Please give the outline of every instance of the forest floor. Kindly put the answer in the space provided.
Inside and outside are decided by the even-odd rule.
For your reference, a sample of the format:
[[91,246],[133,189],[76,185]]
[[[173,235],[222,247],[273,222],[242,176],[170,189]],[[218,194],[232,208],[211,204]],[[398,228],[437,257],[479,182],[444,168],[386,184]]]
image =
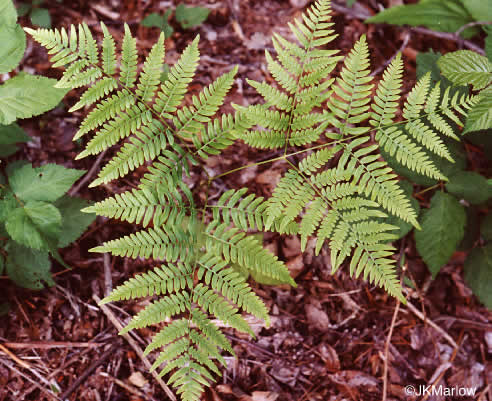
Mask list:
[[[492,400],[492,315],[472,294],[463,281],[463,252],[457,252],[434,281],[416,251],[412,235],[395,244],[406,257],[405,267],[414,283],[407,305],[399,305],[381,290],[351,278],[343,268],[331,276],[328,250],[315,257],[312,249],[302,254],[297,238],[265,235],[265,245],[287,263],[298,284],[297,288],[254,285],[257,292],[268,305],[273,321],[268,329],[259,322],[251,322],[257,335],[256,341],[226,328],[238,358],[227,358],[228,368],[202,398],[208,401],[290,401],[381,400],[385,391],[388,400],[414,399],[404,394],[406,385],[440,385],[478,388],[475,397],[458,399]],[[145,261],[116,258],[89,253],[88,249],[131,230],[131,225],[98,218],[77,242],[60,252],[71,271],[54,262],[52,268],[56,286],[37,292],[22,290],[3,276],[0,280],[0,304],[7,300],[11,309],[0,318],[0,401],[37,400],[106,401],[169,400],[164,384],[150,375],[139,353],[149,341],[151,330],[139,330],[131,334],[130,341],[119,336],[117,327],[142,307],[142,303],[127,302],[101,309],[95,299],[133,275],[151,267]],[[170,65],[198,32],[201,36],[201,62],[191,90],[199,89],[235,65],[239,66],[238,78],[226,101],[245,105],[258,102],[259,98],[244,80],[248,77],[259,81],[270,79],[266,71],[264,50],[272,47],[269,37],[274,31],[288,36],[287,23],[303,11],[307,0],[242,0],[216,1],[194,0],[185,3],[211,8],[208,20],[198,28],[184,31],[175,24],[175,33],[166,42],[166,60]],[[404,55],[407,91],[416,81],[416,53],[432,50],[444,53],[458,49],[463,43],[408,29],[382,25],[366,25],[359,17],[376,13],[379,3],[388,7],[387,1],[367,0],[357,2],[353,8],[335,7],[333,18],[338,37],[332,45],[346,55],[361,34],[367,34],[373,69],[379,73],[399,48]],[[74,161],[81,144],[71,140],[85,111],[68,114],[68,108],[75,103],[81,91],[71,91],[64,100],[65,105],[41,117],[19,122],[34,139],[8,160],[26,159],[36,165],[48,162],[90,171],[93,177],[100,163],[110,158],[110,151],[101,159],[90,158]],[[84,21],[100,34],[98,21],[103,20],[114,35],[122,35],[124,20],[129,23],[142,53],[146,54],[159,35],[158,29],[140,27],[138,22],[151,12],[163,13],[172,1],[101,0],[97,2],[74,0],[70,2],[45,1],[56,28]],[[214,182],[216,192],[246,186],[259,195],[267,196],[287,166],[281,162],[242,170]],[[219,157],[210,158],[206,166],[215,173],[271,157],[271,151],[254,151],[242,144],[235,144]],[[59,77],[61,72],[51,68],[45,51],[30,40],[21,69],[47,76]],[[116,186],[111,184],[94,189],[81,185],[76,194],[94,202],[133,185],[130,175]],[[189,185],[196,189],[206,177],[193,170]],[[471,156],[480,160],[480,149],[470,147]],[[426,400],[452,400],[452,397],[429,396]],[[483,37],[477,36],[473,42],[483,47]],[[29,27],[29,19],[21,18],[20,23]],[[425,206],[429,201],[424,195],[420,201]]]

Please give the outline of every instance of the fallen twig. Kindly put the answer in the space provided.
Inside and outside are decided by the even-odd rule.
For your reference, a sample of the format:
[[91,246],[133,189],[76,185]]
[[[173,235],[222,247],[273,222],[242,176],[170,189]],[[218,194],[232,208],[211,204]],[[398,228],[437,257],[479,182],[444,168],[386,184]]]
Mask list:
[[453,347],[453,348],[457,348],[458,346],[457,344],[450,335],[445,332],[444,330],[431,320],[428,318],[414,306],[409,302],[407,302],[406,307],[419,318],[426,323],[427,323],[433,328],[441,334]]
[[[140,358],[144,364],[146,368],[150,370],[151,365],[147,358],[144,356],[143,352],[136,342],[127,333],[122,335],[125,339],[135,351]],[[107,317],[119,332],[123,329],[123,325],[119,321],[106,305],[99,305],[100,308]],[[150,372],[154,378],[172,401],[177,401],[176,397],[171,390],[158,375],[155,371]],[[93,294],[93,299],[98,305],[101,300],[97,295]]]
[[90,375],[93,372],[111,356],[120,345],[116,342],[102,354],[100,358],[92,363],[84,372],[81,376],[80,376],[61,394],[60,398],[63,400],[67,399]]

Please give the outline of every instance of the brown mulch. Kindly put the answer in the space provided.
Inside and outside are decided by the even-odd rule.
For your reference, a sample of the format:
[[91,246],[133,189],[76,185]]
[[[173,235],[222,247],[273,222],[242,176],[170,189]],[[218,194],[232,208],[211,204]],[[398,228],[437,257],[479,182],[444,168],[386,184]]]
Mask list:
[[[394,321],[396,301],[382,291],[360,280],[351,279],[344,269],[331,276],[328,250],[315,257],[312,243],[302,256],[299,242],[295,237],[265,236],[265,245],[287,263],[298,284],[297,289],[253,285],[270,308],[273,323],[267,328],[259,322],[251,321],[258,338],[254,340],[231,330],[226,330],[239,359],[228,357],[228,368],[202,398],[208,401],[289,401],[382,400],[385,361],[388,357],[388,400],[407,400],[405,385],[436,385],[478,388],[474,398],[459,398],[432,396],[427,400],[492,400],[492,315],[472,294],[463,281],[463,253],[457,253],[433,282],[410,237],[396,244],[406,256],[406,267],[417,288],[409,298],[409,305],[400,305]],[[3,276],[0,280],[0,304],[6,301],[11,305],[8,314],[0,317],[0,401],[68,399],[80,401],[169,400],[163,388],[148,372],[134,347],[117,335],[118,330],[96,304],[92,296],[104,297],[107,287],[119,285],[127,278],[150,267],[146,261],[106,257],[88,252],[89,248],[132,231],[130,225],[99,218],[74,245],[61,251],[62,258],[74,270],[68,271],[53,261],[56,286],[37,292],[20,289]],[[212,11],[206,23],[195,29],[184,31],[174,24],[175,34],[166,41],[167,62],[172,63],[197,33],[201,35],[200,47],[202,59],[192,90],[196,91],[235,65],[239,65],[238,79],[227,101],[245,105],[260,100],[244,79],[268,80],[263,51],[273,46],[266,40],[274,31],[288,36],[287,22],[300,15],[308,1],[254,0],[205,1],[193,0],[185,3],[209,7]],[[102,19],[116,36],[123,33],[122,21],[128,21],[142,53],[147,53],[158,35],[158,30],[140,27],[137,22],[151,12],[163,13],[172,1],[103,0],[99,1],[45,2],[57,27],[85,21],[99,33],[97,22]],[[83,116],[83,110],[70,115],[67,111],[81,93],[73,90],[64,100],[65,105],[43,116],[19,123],[35,139],[8,160],[26,159],[37,165],[48,162],[89,170],[96,158],[74,160],[82,145],[71,140]],[[340,35],[332,46],[346,54],[361,34],[367,34],[374,69],[384,66],[402,44],[406,30],[382,25],[368,25],[344,12],[334,12],[335,28]],[[242,170],[214,182],[216,192],[247,186],[259,195],[270,195],[274,183],[287,167],[280,163]],[[404,50],[407,90],[415,81],[415,54],[432,49],[442,53],[457,50],[459,43],[413,32]],[[206,167],[217,173],[273,156],[274,152],[253,150],[237,143],[219,157],[212,157]],[[60,77],[60,71],[51,69],[45,50],[30,41],[22,68],[45,76]],[[78,195],[96,202],[111,193],[132,187],[134,180],[129,175],[117,185],[111,184],[95,189],[81,188]],[[145,304],[128,302],[108,307],[120,322],[125,322]],[[380,3],[388,7],[387,1],[365,0],[354,5],[355,12],[374,14]],[[143,350],[153,332],[145,328],[132,334],[133,341]],[[193,170],[190,182],[198,198],[205,178],[199,170]],[[477,164],[484,157],[475,146],[470,152]],[[474,43],[483,46],[483,38],[477,37]],[[22,18],[21,25],[29,25],[28,18]],[[226,104],[224,111],[233,110]]]

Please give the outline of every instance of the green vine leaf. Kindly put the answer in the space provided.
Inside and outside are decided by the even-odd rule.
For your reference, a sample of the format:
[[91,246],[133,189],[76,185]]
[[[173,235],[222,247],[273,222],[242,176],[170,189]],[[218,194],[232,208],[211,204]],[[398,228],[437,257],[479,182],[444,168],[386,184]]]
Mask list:
[[0,125],[0,157],[6,157],[11,155],[17,151],[16,143],[24,143],[30,141],[31,137],[25,133],[23,129],[14,123],[9,125]]
[[25,33],[20,25],[15,25],[12,27],[0,24],[0,42],[2,45],[0,48],[0,74],[8,73],[18,66],[24,54],[26,46],[26,38]]
[[492,128],[492,88],[487,88],[480,93],[480,99],[478,103],[470,110],[465,126],[464,133],[475,131],[484,130]]
[[34,168],[29,164],[20,168],[14,169],[9,176],[9,183],[11,188],[18,198],[24,201],[29,201],[34,200],[39,201],[52,202],[56,200],[69,190],[73,184],[86,172],[82,170],[68,169],[60,165],[52,164],[47,164],[37,168]]
[[492,309],[492,244],[489,244],[483,247],[475,248],[468,256],[465,262],[464,268],[466,281],[474,293],[487,308]]
[[[449,0],[445,1],[439,0],[421,0],[418,4],[414,4],[395,6],[385,10],[372,17],[365,20],[366,23],[387,23],[397,25],[425,26],[430,29],[442,32],[455,32],[465,24],[476,21],[474,19],[459,0]],[[467,38],[479,32],[477,28],[469,28],[463,32],[463,37]]]
[[177,22],[181,25],[183,29],[187,29],[195,27],[201,24],[207,19],[210,12],[209,8],[199,7],[187,7],[184,3],[180,3],[176,8],[175,14]]
[[58,81],[49,78],[24,74],[20,74],[9,80],[0,86],[0,124],[5,125],[10,124],[20,118],[29,118],[43,113],[57,106],[68,91],[67,89],[61,89],[53,87]]
[[68,196],[64,196],[57,200],[54,204],[60,212],[62,217],[62,228],[59,237],[58,248],[64,248],[79,238],[89,226],[95,220],[96,216],[92,214],[84,213],[80,210],[91,205],[89,202],[80,198],[75,198]]
[[16,24],[17,18],[17,13],[14,5],[12,0],[0,0],[0,27],[4,26],[11,27]]
[[448,262],[464,235],[464,229],[466,221],[466,215],[464,207],[451,195],[441,192],[436,192],[432,198],[429,209],[424,211],[420,220],[422,229],[415,232],[416,247],[434,277],[438,274],[440,268]]
[[17,284],[22,287],[34,290],[39,290],[43,289],[45,285],[52,286],[55,284],[50,273],[51,264],[48,252],[31,249],[20,245],[10,240],[8,245],[9,255],[7,259],[6,267],[7,273],[12,280]]
[[473,204],[479,204],[488,200],[492,195],[492,186],[488,183],[486,178],[477,173],[470,171],[461,171],[449,177],[449,182],[445,185],[448,192],[458,197],[466,200]]
[[469,50],[459,50],[442,56],[438,61],[438,65],[440,68],[443,75],[456,85],[465,85],[469,84],[473,85],[474,90],[479,90],[484,88],[492,82],[492,62],[487,59],[486,57]]
[[62,220],[61,215],[57,208],[50,203],[37,201],[29,201],[23,206],[17,208],[10,213],[6,220],[5,226],[7,231],[11,238],[20,244],[39,250],[50,250],[58,241],[59,235],[61,231],[61,224]]

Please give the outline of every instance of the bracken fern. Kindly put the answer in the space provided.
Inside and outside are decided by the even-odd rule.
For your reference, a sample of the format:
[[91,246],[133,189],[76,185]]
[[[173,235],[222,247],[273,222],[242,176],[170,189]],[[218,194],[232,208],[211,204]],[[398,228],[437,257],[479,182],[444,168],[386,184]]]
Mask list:
[[[396,271],[391,242],[395,227],[381,220],[390,213],[418,227],[415,214],[394,173],[380,155],[380,148],[409,168],[436,179],[445,179],[427,155],[426,150],[452,160],[440,135],[458,139],[449,122],[461,124],[460,119],[477,100],[473,97],[451,97],[448,89],[442,94],[438,84],[431,89],[429,76],[422,78],[408,95],[400,121],[395,121],[401,95],[403,63],[399,55],[390,63],[373,96],[374,85],[369,70],[369,52],[364,35],[345,59],[326,47],[334,38],[328,0],[318,0],[291,28],[299,43],[294,43],[275,33],[273,39],[276,57],[266,52],[267,65],[277,85],[247,80],[265,100],[264,105],[236,106],[236,113],[214,118],[232,84],[237,68],[221,76],[185,105],[184,98],[199,63],[198,37],[184,51],[162,84],[160,78],[164,62],[164,35],[160,37],[147,56],[139,74],[136,42],[126,24],[119,63],[115,40],[102,23],[102,47],[97,44],[86,24],[59,30],[26,30],[50,52],[54,65],[67,68],[57,86],[69,88],[89,87],[71,110],[92,107],[75,136],[75,140],[94,132],[78,159],[100,153],[116,144],[123,144],[90,186],[102,185],[122,177],[144,165],[149,165],[137,188],[107,198],[84,211],[141,225],[142,230],[107,242],[92,250],[120,256],[152,258],[164,262],[149,272],[140,274],[118,287],[103,302],[154,296],[160,297],[135,316],[123,331],[159,324],[169,318],[173,320],[158,332],[145,352],[162,349],[152,368],[157,369],[165,363],[160,375],[172,373],[169,380],[185,401],[196,400],[213,378],[209,371],[221,374],[213,360],[225,365],[221,350],[233,353],[232,345],[212,321],[213,317],[238,330],[254,334],[241,314],[241,309],[269,323],[267,309],[249,286],[237,265],[278,281],[295,285],[284,263],[265,249],[251,231],[270,231],[300,235],[302,248],[314,237],[316,253],[329,241],[333,273],[351,255],[350,274],[363,277],[404,301]],[[268,200],[247,193],[247,188],[225,191],[216,202],[198,205],[182,177],[211,155],[218,155],[238,138],[256,149],[278,149],[282,155],[266,161],[285,160],[289,167]],[[330,76],[339,62],[345,60],[339,78]],[[207,191],[216,176],[208,179]]]

